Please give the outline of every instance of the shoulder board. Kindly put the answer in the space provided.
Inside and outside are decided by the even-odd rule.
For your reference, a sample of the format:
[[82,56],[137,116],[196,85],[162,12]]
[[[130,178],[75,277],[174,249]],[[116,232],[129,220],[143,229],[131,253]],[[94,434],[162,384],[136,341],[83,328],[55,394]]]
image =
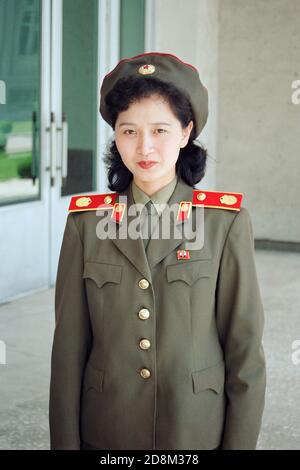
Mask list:
[[202,206],[212,208],[217,208],[222,209],[239,211],[240,209],[243,196],[243,193],[231,192],[223,192],[202,190],[193,190],[193,197],[192,206]]
[[108,193],[104,194],[96,194],[77,196],[72,196],[68,210],[70,212],[85,211],[101,209],[113,209],[118,193]]

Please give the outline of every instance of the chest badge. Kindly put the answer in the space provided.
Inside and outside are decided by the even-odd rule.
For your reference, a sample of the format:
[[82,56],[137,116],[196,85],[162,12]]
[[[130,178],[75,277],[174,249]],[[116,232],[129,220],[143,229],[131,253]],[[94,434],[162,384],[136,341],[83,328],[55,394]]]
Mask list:
[[177,250],[177,259],[190,259],[190,254],[189,250]]

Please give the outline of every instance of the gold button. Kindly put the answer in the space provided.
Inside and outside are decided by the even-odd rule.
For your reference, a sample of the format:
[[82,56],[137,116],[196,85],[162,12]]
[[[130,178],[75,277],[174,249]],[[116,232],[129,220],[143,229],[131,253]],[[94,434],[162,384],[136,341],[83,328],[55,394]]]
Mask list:
[[150,314],[149,310],[145,308],[144,308],[139,311],[138,315],[140,319],[145,320],[149,318]]
[[141,341],[140,339],[139,345],[141,349],[145,350],[149,349],[151,344],[149,340],[147,339],[142,339]]
[[144,368],[140,370],[140,373],[141,377],[145,378],[145,379],[150,377],[151,373],[150,372],[147,368]]
[[149,282],[145,279],[141,279],[139,282],[139,287],[142,289],[147,289],[149,286]]
[[197,197],[198,200],[202,201],[206,199],[206,194],[204,193],[198,193],[196,197]]
[[107,204],[110,204],[112,201],[112,197],[111,196],[107,196],[104,198],[104,202]]

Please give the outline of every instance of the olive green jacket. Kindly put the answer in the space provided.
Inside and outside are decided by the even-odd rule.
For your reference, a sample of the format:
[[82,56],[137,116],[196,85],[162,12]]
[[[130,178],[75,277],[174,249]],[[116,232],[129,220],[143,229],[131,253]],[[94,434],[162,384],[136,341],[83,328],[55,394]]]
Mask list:
[[[262,337],[264,320],[263,307],[256,273],[252,225],[247,209],[242,207],[240,211],[192,207],[192,217],[200,210],[204,211],[204,244],[202,248],[190,251],[190,259],[177,259],[177,249],[186,247],[186,239],[150,240],[146,256],[142,239],[99,239],[96,234],[100,216],[94,211],[73,212],[68,215],[59,260],[55,296],[56,325],[52,350],[49,419],[52,449],[80,449],[81,441],[100,449],[168,449],[212,449],[219,446],[223,449],[255,449],[264,405],[266,377]],[[192,188],[179,179],[168,205],[192,200]],[[130,185],[122,195],[128,195],[127,209],[134,203]],[[147,350],[141,347],[141,338],[150,340]],[[148,319],[139,314],[142,309],[148,309]],[[149,377],[144,377],[140,370],[148,370]],[[171,227],[176,223],[176,217],[171,217]]]

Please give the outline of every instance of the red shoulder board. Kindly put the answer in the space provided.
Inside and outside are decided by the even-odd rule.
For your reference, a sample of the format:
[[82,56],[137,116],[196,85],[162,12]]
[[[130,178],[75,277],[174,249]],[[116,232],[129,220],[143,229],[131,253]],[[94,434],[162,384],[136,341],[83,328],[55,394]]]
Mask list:
[[118,193],[109,193],[105,194],[96,194],[77,196],[73,196],[71,199],[68,211],[70,212],[81,211],[93,210],[102,209],[113,209]]
[[202,190],[193,190],[193,197],[192,206],[202,206],[211,208],[215,208],[240,211],[240,209],[243,196],[243,193],[229,192],[222,192]]

